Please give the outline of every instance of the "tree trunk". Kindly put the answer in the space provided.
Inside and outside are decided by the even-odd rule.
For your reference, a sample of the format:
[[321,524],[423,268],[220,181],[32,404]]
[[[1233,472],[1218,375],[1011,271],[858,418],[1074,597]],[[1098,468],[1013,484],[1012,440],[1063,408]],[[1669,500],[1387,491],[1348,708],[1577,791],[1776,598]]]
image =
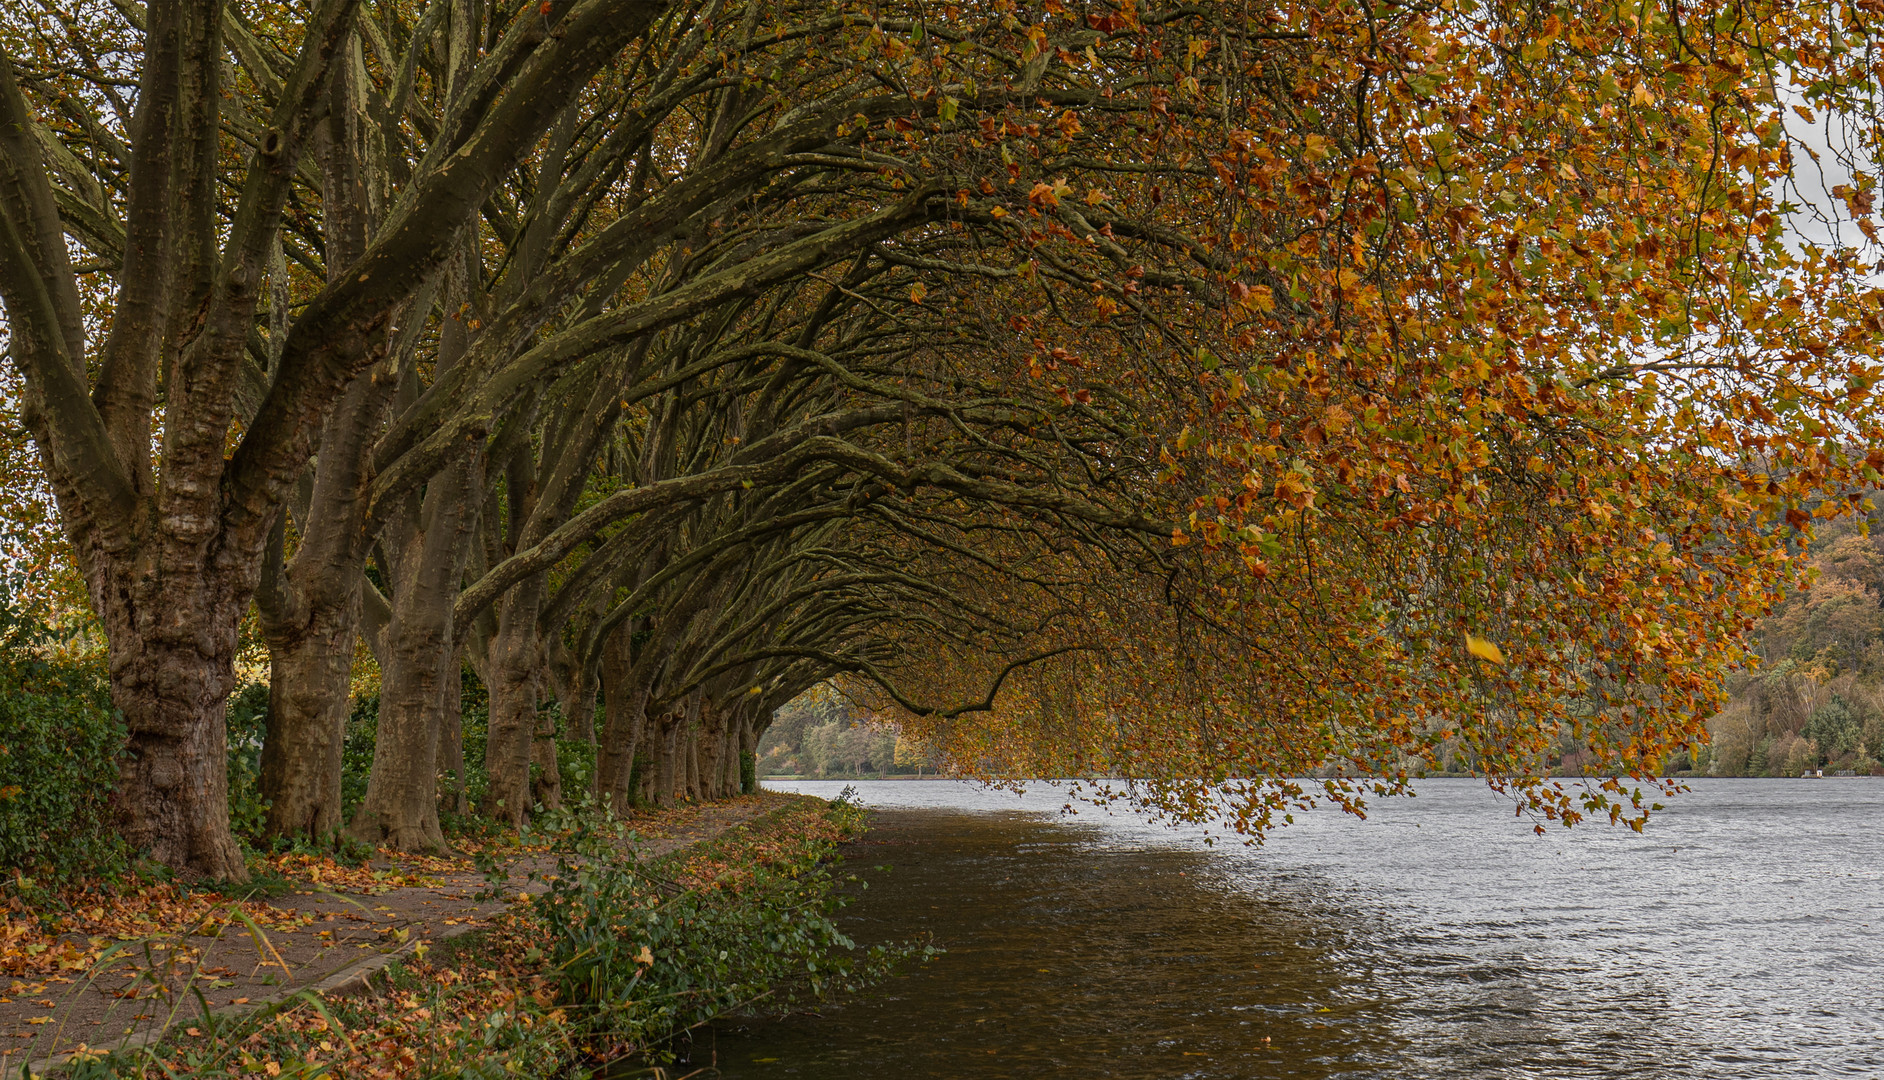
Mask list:
[[489,786],[482,812],[491,819],[520,827],[528,817],[532,801],[530,775],[537,725],[536,692],[538,671],[535,617],[541,578],[533,578],[517,585],[500,606],[499,624],[490,646],[491,685],[486,764]]
[[685,729],[683,758],[684,770],[684,799],[689,802],[702,801],[700,780],[701,774],[700,749],[701,735],[698,717],[688,722]]
[[261,794],[268,802],[267,835],[318,839],[336,834],[343,825],[341,799],[342,753],[350,700],[350,680],[357,624],[357,588],[354,609],[324,610],[292,637],[270,636],[270,699],[261,764]]
[[597,748],[596,798],[620,816],[630,809],[635,793],[630,790],[634,761],[646,720],[647,689],[632,679],[629,629],[625,624],[612,633],[607,643],[600,672],[605,713],[604,727]]
[[[173,635],[111,633],[112,701],[122,710],[129,733],[128,750],[113,798],[119,831],[130,847],[187,877],[246,881],[246,869],[229,827],[225,713],[234,678],[234,622],[185,596],[168,598],[163,610]],[[211,633],[211,629],[229,627],[229,633]]]
[[301,539],[292,561],[266,579],[256,597],[271,664],[270,704],[262,763],[261,792],[270,803],[267,835],[319,839],[341,829],[342,744],[350,708],[351,672],[361,623],[363,576],[371,542],[365,531],[362,476],[373,435],[382,423],[390,397],[369,371],[351,383],[324,435],[307,515],[300,523]]
[[599,687],[595,680],[586,677],[579,657],[574,656],[558,638],[553,637],[545,642],[549,656],[545,668],[546,685],[553,685],[564,719],[563,738],[585,742],[593,746],[596,742],[595,714]]
[[446,845],[438,817],[437,788],[438,746],[447,679],[459,678],[451,614],[462,566],[464,540],[469,530],[473,464],[468,461],[450,465],[427,487],[418,529],[410,531],[395,562],[401,568],[395,586],[374,758],[366,796],[347,830],[356,839],[406,850],[440,850]]
[[631,807],[636,794],[630,787],[636,754],[642,747],[642,732],[645,725],[646,691],[623,692],[629,700],[618,707],[609,705],[609,716],[598,751],[597,799],[618,814],[625,814]]
[[465,765],[463,739],[463,663],[461,655],[455,654],[448,671],[441,675],[439,720],[440,724],[437,773],[446,780],[440,802],[440,811],[460,815],[469,811],[465,782]]
[[[745,794],[753,794],[757,791],[756,751],[760,736],[770,719],[761,713],[757,715],[748,715],[743,721],[740,731],[740,745],[742,758],[741,791]],[[752,755],[756,761],[752,780],[748,782],[745,777],[743,760],[746,755]]]
[[722,770],[726,714],[717,704],[709,700],[702,700],[697,738],[699,764],[697,785],[699,797],[704,800],[712,800],[721,797],[720,782]]
[[[267,835],[321,839],[341,830],[342,747],[350,702],[350,679],[361,615],[363,576],[371,539],[366,533],[364,496],[372,445],[386,418],[394,385],[377,366],[353,378],[322,433],[306,510],[296,522],[300,534],[293,560],[267,581],[256,597],[271,665],[270,701],[261,772],[262,795],[269,803]],[[377,200],[372,197],[363,170],[365,129],[354,49],[329,87],[327,116],[315,131],[314,150],[322,174],[324,255],[331,280],[343,274],[365,251]],[[278,557],[279,545],[271,541],[270,561]],[[284,286],[276,301],[287,300]]]
[[652,800],[656,806],[665,808],[674,805],[677,786],[676,767],[678,760],[676,745],[681,729],[682,716],[678,711],[670,709],[659,716],[657,736],[651,747]]
[[644,720],[639,747],[632,762],[630,782],[635,804],[645,806],[656,805],[656,779],[658,768],[658,748],[662,738],[661,717],[657,715],[648,717]]
[[536,725],[532,748],[532,764],[531,789],[533,805],[547,811],[561,808],[561,780],[556,744],[557,718],[555,713],[539,711],[536,716]]
[[745,709],[732,710],[722,732],[722,762],[720,786],[720,797],[728,798],[740,793],[741,757],[740,746],[740,729],[744,722]]

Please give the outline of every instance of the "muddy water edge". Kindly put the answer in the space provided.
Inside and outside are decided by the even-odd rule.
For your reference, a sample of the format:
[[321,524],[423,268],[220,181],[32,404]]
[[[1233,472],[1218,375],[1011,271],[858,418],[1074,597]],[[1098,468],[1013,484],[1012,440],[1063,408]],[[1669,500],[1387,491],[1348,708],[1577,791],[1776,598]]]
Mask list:
[[1095,831],[1026,812],[878,810],[870,834],[844,852],[850,868],[869,884],[849,910],[846,930],[862,943],[929,933],[947,955],[867,996],[820,1015],[721,1025],[695,1039],[688,1065],[716,1065],[725,1077],[1134,1077],[1329,1076],[1382,1057],[1392,1035],[1384,1024],[1368,1022],[1369,1000],[1348,992],[1341,963],[1344,930],[1338,917],[1282,896],[1261,896],[1219,888],[1205,852],[1180,848],[1110,848]]

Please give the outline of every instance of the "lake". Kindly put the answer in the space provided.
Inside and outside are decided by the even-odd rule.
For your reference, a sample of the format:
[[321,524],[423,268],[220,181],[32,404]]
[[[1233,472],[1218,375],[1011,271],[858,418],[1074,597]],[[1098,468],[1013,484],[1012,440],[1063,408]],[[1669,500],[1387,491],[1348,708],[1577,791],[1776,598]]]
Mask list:
[[[724,1024],[699,1032],[684,1069],[714,1065],[727,1078],[1315,1077],[1884,1077],[1884,780],[1696,780],[1639,834],[1597,823],[1536,837],[1507,802],[1472,780],[1424,780],[1415,799],[1376,801],[1366,822],[1330,810],[1302,814],[1259,847],[1201,844],[1202,830],[1164,828],[1123,812],[1060,813],[1065,795],[1042,785],[1023,797],[951,781],[858,782],[857,793],[876,811],[872,833],[846,851],[847,868],[871,882],[842,918],[861,942],[930,933],[948,954],[824,1015]],[[767,787],[834,797],[843,782],[780,782]]]

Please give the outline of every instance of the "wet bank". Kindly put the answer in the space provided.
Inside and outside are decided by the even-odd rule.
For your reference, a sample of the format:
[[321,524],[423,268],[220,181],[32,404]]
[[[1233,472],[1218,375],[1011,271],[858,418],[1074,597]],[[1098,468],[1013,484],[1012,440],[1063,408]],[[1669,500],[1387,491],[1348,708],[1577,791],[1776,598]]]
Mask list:
[[[1341,948],[1341,929],[1323,913],[1291,901],[1212,888],[1208,857],[1184,849],[1110,850],[1094,847],[1090,831],[1025,814],[905,810],[880,812],[868,837],[845,852],[853,868],[893,863],[890,873],[864,873],[871,886],[853,907],[847,929],[860,940],[883,940],[926,930],[948,955],[820,1018],[721,1026],[713,1034],[725,1076],[883,1076],[891,1061],[903,1077],[1020,1076],[1240,1076],[1297,1062],[1310,1064],[1274,1075],[1328,1076],[1333,1066],[1367,1060],[1388,1038],[1385,1028],[1365,1023],[1366,1003],[1345,994],[1330,954]],[[1343,1024],[1302,1021],[1341,1011]]]

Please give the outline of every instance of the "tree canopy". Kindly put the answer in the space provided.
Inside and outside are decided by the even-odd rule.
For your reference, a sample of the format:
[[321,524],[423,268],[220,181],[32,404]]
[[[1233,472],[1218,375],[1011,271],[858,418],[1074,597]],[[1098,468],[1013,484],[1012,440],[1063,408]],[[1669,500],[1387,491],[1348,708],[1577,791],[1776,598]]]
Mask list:
[[[255,611],[273,679],[262,775],[274,832],[436,847],[460,748],[458,671],[468,663],[491,693],[486,814],[510,822],[561,799],[545,701],[598,753],[597,793],[612,801],[725,792],[777,706],[833,678],[969,772],[1130,777],[1130,795],[1182,816],[1220,813],[1253,830],[1305,794],[1293,775],[1330,772],[1326,793],[1347,804],[1457,755],[1559,820],[1634,807],[1546,780],[1551,749],[1571,737],[1614,773],[1644,775],[1704,732],[1755,619],[1792,580],[1815,520],[1850,512],[1879,471],[1872,387],[1883,317],[1872,281],[1874,16],[1862,5],[1777,2],[1682,5],[1441,3],[805,3],[788,0],[152,0],[39,1],[0,13],[0,288],[17,407],[108,640],[113,697],[131,733],[116,805],[127,838],[192,873],[240,875],[224,809],[223,725],[240,625]],[[365,803],[341,821],[340,748],[356,640],[383,670],[378,743]],[[1841,119],[1847,142],[1787,126],[1787,115]],[[1816,200],[1804,182],[1834,161],[1845,173]]]

